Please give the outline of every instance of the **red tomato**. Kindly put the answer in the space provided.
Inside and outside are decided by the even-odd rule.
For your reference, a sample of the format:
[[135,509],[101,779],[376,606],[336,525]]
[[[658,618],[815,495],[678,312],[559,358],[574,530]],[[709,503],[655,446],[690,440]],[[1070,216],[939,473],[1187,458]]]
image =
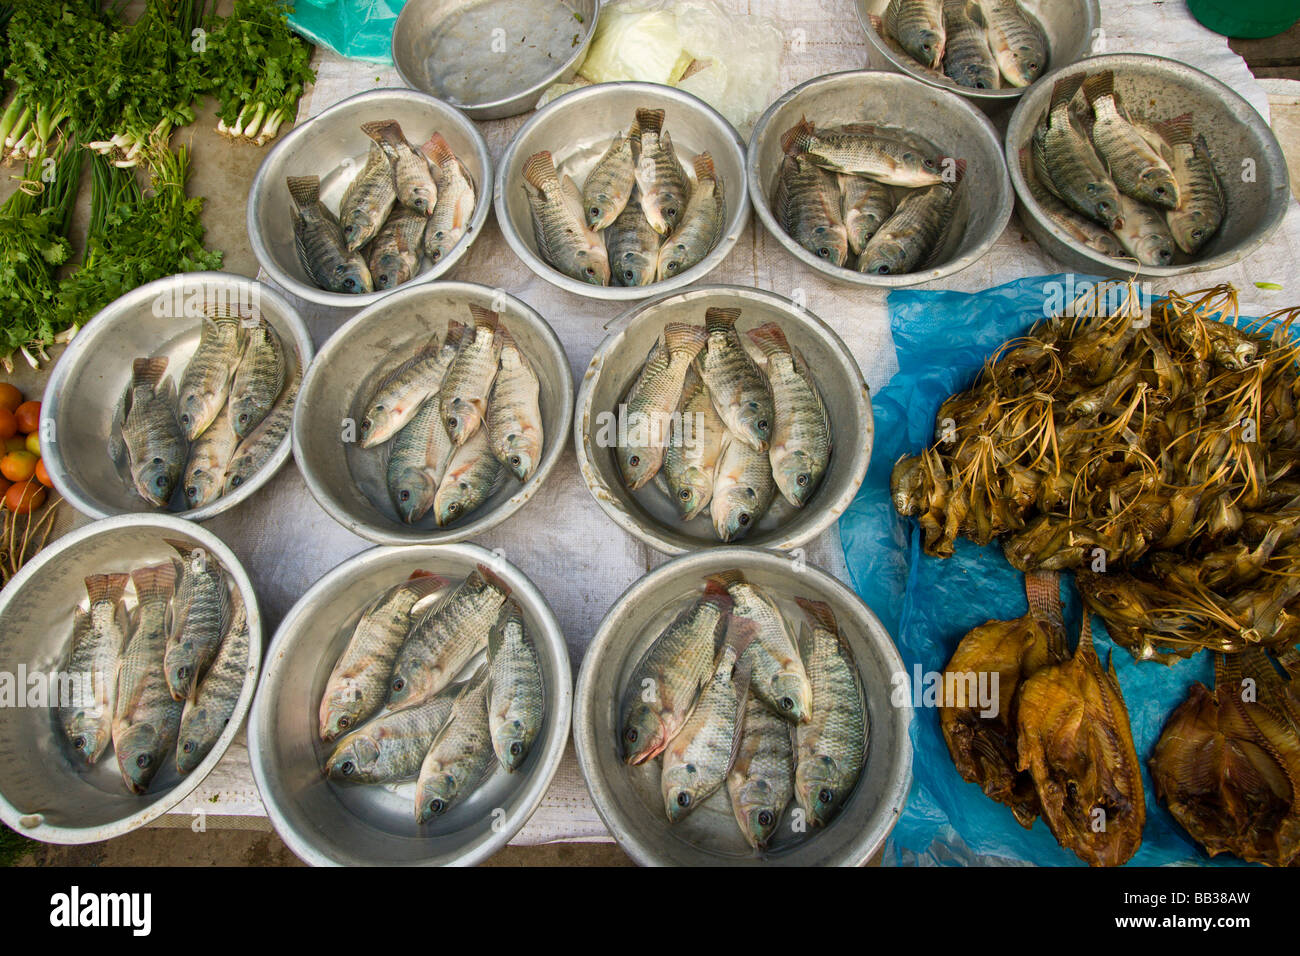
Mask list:
[[46,499],[46,490],[38,482],[29,480],[13,484],[6,492],[4,496],[4,506],[16,514],[27,514],[43,505]]
[[38,459],[35,470],[35,478],[43,485],[47,487],[54,487],[44,464],[43,459]]
[[19,431],[26,435],[36,431],[39,427],[41,403],[36,401],[27,401],[18,406],[14,413],[17,421]]
[[27,451],[16,451],[5,455],[0,461],[0,472],[6,479],[16,482],[26,481],[34,475],[38,458]]
[[18,431],[18,425],[17,420],[13,412],[6,408],[0,407],[0,440],[6,440],[15,436]]
[[14,386],[8,383],[0,383],[0,407],[11,413],[14,412],[23,401],[22,393]]

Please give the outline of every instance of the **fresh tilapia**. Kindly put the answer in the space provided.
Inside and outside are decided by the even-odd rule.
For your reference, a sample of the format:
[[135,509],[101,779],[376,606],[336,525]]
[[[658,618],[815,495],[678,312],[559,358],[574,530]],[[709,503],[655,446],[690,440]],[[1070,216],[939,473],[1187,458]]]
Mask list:
[[483,421],[497,371],[502,343],[499,327],[499,315],[477,304],[470,304],[469,308],[474,320],[473,328],[463,334],[459,350],[449,366],[438,395],[443,422],[455,445],[463,445],[479,428]]
[[529,361],[506,328],[500,329],[501,345],[498,369],[489,400],[485,424],[492,452],[500,463],[522,482],[531,477],[540,461],[543,447],[543,425],[539,402],[539,381]]
[[233,457],[240,440],[233,427],[228,407],[222,407],[216,418],[191,446],[183,475],[182,486],[187,504],[191,509],[200,507],[216,500],[221,495],[226,470]]
[[318,176],[287,177],[286,183],[292,199],[295,248],[301,264],[308,275],[321,289],[342,294],[360,294],[373,292],[373,281],[363,256],[347,247],[337,218],[319,199],[320,181]]
[[770,506],[777,490],[767,452],[756,450],[729,431],[724,438],[715,472],[713,492],[710,507],[714,530],[720,540],[729,542],[741,539],[754,528]]
[[813,826],[823,826],[853,790],[865,762],[868,735],[867,716],[859,679],[852,655],[829,606],[824,603],[800,598],[795,600],[806,616],[799,637],[799,649],[812,689],[812,719],[795,727],[795,798]]
[[89,611],[74,608],[73,635],[63,672],[81,677],[80,700],[65,702],[58,710],[59,724],[72,748],[89,764],[95,763],[104,752],[111,740],[117,690],[118,667],[126,643],[129,624],[122,599],[125,588],[130,579],[126,573],[88,575],[84,581],[89,601]]
[[843,205],[843,221],[847,236],[848,248],[855,256],[859,255],[866,244],[892,215],[897,205],[891,187],[862,176],[840,173],[839,182]]
[[735,327],[741,309],[713,307],[706,310],[707,346],[698,359],[699,370],[717,411],[733,435],[757,451],[767,451],[773,428],[774,406],[767,380],[744,347]]
[[751,664],[751,690],[776,713],[793,722],[806,722],[811,719],[812,692],[807,673],[796,648],[794,637],[783,614],[770,596],[758,587],[748,582],[741,571],[734,570],[714,574],[710,579],[726,589],[733,601],[732,615],[753,622],[758,629],[746,652]]
[[469,229],[476,202],[475,185],[469,172],[440,134],[435,133],[421,149],[438,172],[438,200],[424,234],[424,254],[432,264],[437,264],[447,257]]
[[1169,165],[1130,121],[1120,105],[1118,95],[1115,91],[1113,70],[1103,70],[1086,78],[1081,87],[1094,116],[1091,137],[1098,154],[1120,191],[1138,200],[1168,209],[1177,209],[1180,199],[1178,184]]
[[[711,677],[700,693],[698,701],[682,728],[669,742],[663,752],[660,784],[669,821],[675,823],[684,818],[723,784],[734,762],[740,743],[742,709],[746,698],[749,677],[748,666],[737,647],[745,641],[730,634],[714,664]],[[752,634],[753,625],[734,621],[732,627]]]
[[131,384],[127,390],[121,435],[132,479],[138,493],[153,506],[164,507],[169,502],[186,464],[188,449],[185,433],[176,415],[174,385],[166,375],[168,361],[165,357],[138,358],[133,361]]
[[277,334],[265,320],[259,320],[256,324],[246,330],[244,349],[230,387],[228,409],[231,425],[236,436],[243,439],[267,416],[283,388],[286,372],[286,364],[283,346]]
[[636,188],[625,206],[613,223],[604,232],[612,278],[617,285],[631,287],[647,285],[655,281],[661,237],[648,222],[642,207],[639,188]]
[[[820,258],[840,267],[845,263],[849,241],[842,211],[842,199],[835,176],[795,149],[795,155],[784,157],[773,196],[773,210],[782,227],[799,245]],[[863,178],[854,176],[849,178],[865,182]]]
[[975,0],[943,0],[942,12],[946,38],[943,66],[945,74],[960,86],[976,89],[996,89],[1001,86],[998,62],[990,48],[983,14]]
[[584,183],[582,193],[583,207],[587,225],[594,230],[602,230],[611,225],[627,205],[636,182],[636,171],[632,136],[624,136],[621,130],[608,149],[588,175]]
[[1120,214],[1119,191],[1093,147],[1073,116],[1070,105],[1082,82],[1081,76],[1063,78],[1055,83],[1046,120],[1034,129],[1031,147],[1034,171],[1041,183],[1074,210],[1108,228],[1116,227]]
[[447,470],[455,448],[442,422],[437,401],[427,400],[420,407],[414,418],[399,432],[391,450],[386,471],[386,482],[391,497],[403,521],[410,525],[420,521],[433,506],[438,489]]
[[178,419],[188,439],[192,441],[202,434],[226,405],[230,394],[230,384],[236,369],[243,344],[241,321],[235,317],[212,318],[205,316],[202,321],[200,341],[196,351],[185,368],[178,385]]
[[369,245],[368,266],[376,288],[381,290],[394,288],[410,280],[416,273],[420,261],[422,240],[428,221],[423,213],[402,207],[393,212]]
[[463,444],[454,448],[434,497],[433,512],[439,528],[449,526],[479,508],[490,496],[503,467],[493,452],[486,428],[480,428]]
[[610,269],[608,254],[602,236],[587,226],[581,203],[581,196],[570,178],[560,181],[550,152],[542,151],[530,157],[523,166],[524,187],[529,202],[535,239],[539,253],[546,262],[565,275],[580,281],[602,286],[609,285]]
[[397,121],[389,119],[363,123],[360,129],[384,149],[393,164],[397,199],[404,207],[426,218],[432,213],[438,198],[438,189],[434,176],[424,155],[411,146]]
[[1004,79],[1013,86],[1026,87],[1040,77],[1047,68],[1049,56],[1047,40],[1042,31],[1028,16],[1017,0],[976,0],[986,25],[988,42]]
[[419,618],[431,608],[429,601],[450,582],[440,576],[417,570],[410,579],[390,588],[370,603],[362,613],[326,684],[319,711],[319,731],[321,739],[328,742],[359,726],[384,705],[394,661],[405,639]]
[[1179,187],[1180,202],[1177,208],[1165,214],[1178,247],[1190,255],[1198,252],[1220,228],[1227,211],[1226,197],[1204,138],[1193,130],[1190,113],[1167,122],[1157,127],[1171,150],[1171,166]]
[[228,494],[248,480],[269,460],[280,446],[291,424],[295,400],[301,381],[296,375],[271,411],[263,420],[239,445],[225,473],[223,494]]
[[485,648],[489,631],[497,619],[501,608],[510,595],[510,588],[486,566],[480,564],[449,596],[420,620],[411,631],[397,654],[389,683],[388,707],[393,708],[407,706],[439,692],[449,684],[473,656]]
[[327,776],[333,780],[358,784],[390,784],[410,779],[419,773],[421,764],[438,734],[448,722],[459,688],[450,688],[425,701],[406,708],[382,711],[341,739],[328,759],[325,770]]
[[397,197],[395,175],[392,159],[378,143],[371,142],[366,163],[345,189],[340,206],[339,218],[345,247],[350,251],[357,251],[375,237],[391,212]]
[[726,427],[714,408],[706,388],[693,368],[685,381],[679,408],[681,426],[673,430],[664,457],[662,469],[671,496],[682,520],[689,521],[701,513],[712,500],[715,473],[726,434]]
[[360,426],[363,448],[372,448],[388,440],[408,423],[426,400],[438,394],[448,370],[459,351],[465,332],[465,325],[453,319],[449,321],[445,339],[440,341],[436,334],[426,346],[388,373],[377,386]]
[[521,608],[513,598],[503,605],[500,615],[488,638],[488,651],[490,686],[488,698],[488,719],[493,747],[498,760],[505,769],[512,772],[521,766],[540,730],[545,713],[543,680],[536,650],[527,632]]
[[750,336],[765,358],[763,369],[770,383],[774,406],[775,422],[769,452],[772,473],[779,491],[793,506],[802,507],[816,490],[829,463],[832,438],[829,416],[811,371],[802,355],[789,344],[781,328],[775,323],[769,323],[749,332]]
[[485,663],[467,683],[454,702],[448,719],[433,741],[419,769],[415,801],[416,823],[425,823],[440,815],[465,798],[482,783],[496,765],[488,718],[488,693],[490,686],[488,667]]
[[885,184],[914,188],[941,183],[943,178],[939,162],[912,144],[864,124],[855,124],[836,130],[817,131],[813,124],[806,117],[782,135],[781,147],[786,155],[804,154],[817,164],[835,172],[866,176]]
[[747,698],[743,713],[740,745],[734,764],[727,778],[727,787],[733,811],[742,834],[752,847],[761,850],[767,846],[794,794],[794,761],[790,724],[776,715],[752,693]]
[[214,658],[230,620],[230,598],[223,570],[209,552],[186,542],[170,541],[171,545],[181,554],[183,561],[178,570],[179,576],[172,613],[172,632],[168,635],[164,664],[167,683],[175,700],[183,700],[189,697],[196,683]]
[[1112,663],[1104,670],[1093,645],[1089,613],[1085,613],[1078,646],[1070,660],[1041,668],[1021,685],[1017,715],[1018,768],[1032,773],[1045,821],[1061,846],[1074,852],[1081,860],[1095,866],[1116,866],[1127,862],[1140,847],[1146,814],[1144,791],[1127,711]]
[[636,147],[639,151],[635,177],[642,199],[642,206],[647,219],[657,233],[667,236],[676,227],[685,211],[691,189],[687,175],[681,164],[669,134],[663,129],[664,109],[643,109],[636,110]]
[[170,627],[170,602],[174,588],[175,566],[171,560],[158,565],[137,569],[131,573],[137,600],[134,630],[123,654],[118,674],[117,695],[112,735],[115,753],[125,783],[132,793],[143,794],[157,773],[170,758],[177,739],[183,704],[173,699],[164,672],[164,655]]
[[620,738],[624,760],[630,765],[641,764],[659,755],[670,740],[674,738],[689,716],[702,689],[709,679],[719,640],[724,632],[731,598],[720,582],[708,581],[702,597],[680,613],[645,652],[636,666],[625,690],[620,708]]
[[892,0],[883,15],[883,26],[913,59],[930,68],[938,68],[943,60],[946,38],[941,0]]
[[716,173],[712,158],[707,152],[696,156],[694,162],[695,182],[684,210],[677,225],[665,240],[659,251],[656,275],[660,281],[680,275],[704,259],[721,238],[725,224],[726,204],[723,185]]
[[905,274],[925,265],[941,246],[951,223],[960,184],[965,174],[965,160],[957,160],[954,181],[908,192],[899,203],[894,213],[867,243],[858,259],[857,268],[862,273],[884,275]]
[[948,77],[937,67],[942,65],[931,66],[917,61],[913,55],[906,50],[893,34],[887,29],[881,16],[874,14],[868,14],[868,21],[871,28],[891,52],[910,61],[914,69],[938,81],[945,81]]
[[659,471],[671,436],[673,415],[679,404],[686,376],[707,338],[705,329],[686,323],[675,322],[665,325],[625,400],[627,425],[625,442],[616,451],[622,478],[630,490],[637,490],[649,482]]
[[1120,218],[1122,225],[1115,229],[1114,233],[1127,253],[1146,266],[1168,266],[1173,263],[1176,249],[1176,243],[1165,214],[1158,209],[1136,200],[1125,194],[1120,194]]
[[1123,254],[1123,248],[1113,233],[1099,225],[1093,219],[1082,216],[1047,189],[1040,179],[1040,174],[1033,169],[1030,151],[1027,147],[1020,151],[1021,170],[1031,196],[1040,209],[1060,228],[1076,241],[1104,255],[1117,257]]
[[191,698],[185,702],[179,728],[176,758],[178,771],[183,774],[191,772],[209,753],[229,723],[243,689],[248,663],[249,634],[246,610],[241,600],[233,609],[228,628],[216,657]]

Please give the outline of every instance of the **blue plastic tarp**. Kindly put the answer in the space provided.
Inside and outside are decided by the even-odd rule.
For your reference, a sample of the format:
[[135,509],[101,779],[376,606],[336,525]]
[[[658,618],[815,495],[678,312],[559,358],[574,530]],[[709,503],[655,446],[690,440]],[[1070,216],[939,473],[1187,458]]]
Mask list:
[[293,29],[316,45],[327,46],[346,57],[391,65],[391,44],[394,24],[406,0],[293,0],[294,11],[289,16],[289,22]]

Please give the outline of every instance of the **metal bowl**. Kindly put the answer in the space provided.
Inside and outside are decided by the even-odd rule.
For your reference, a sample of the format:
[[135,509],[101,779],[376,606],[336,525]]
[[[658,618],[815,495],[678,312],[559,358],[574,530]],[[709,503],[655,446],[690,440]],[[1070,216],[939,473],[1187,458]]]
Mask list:
[[[212,271],[174,275],[139,287],[106,306],[80,330],[54,366],[42,399],[41,427],[43,460],[56,489],[78,511],[96,519],[124,513],[153,513],[158,511],[135,491],[124,455],[114,458],[109,449],[110,436],[120,431],[124,396],[131,379],[132,362],[136,357],[165,356],[169,359],[168,374],[177,382],[198,345],[203,311],[239,310],[239,314],[258,313],[268,320],[285,347],[287,378],[301,374],[313,356],[313,343],[305,324],[291,305],[270,286],[244,277]],[[288,435],[252,480],[201,508],[188,509],[179,487],[168,509],[191,521],[204,521],[235,507],[258,491],[289,458],[290,444]]]
[[93,843],[116,837],[151,823],[183,801],[221,760],[251,705],[262,658],[262,626],[254,588],[236,556],[216,535],[193,523],[169,515],[121,515],[79,528],[47,546],[0,591],[0,671],[15,676],[23,667],[29,675],[61,666],[67,641],[72,631],[73,607],[86,595],[81,581],[89,574],[128,570],[178,556],[164,539],[183,540],[205,550],[226,572],[248,613],[249,649],[246,675],[234,715],[210,753],[190,774],[181,777],[172,759],[158,774],[146,795],[128,794],[115,759],[108,752],[91,768],[73,759],[49,707],[0,706],[0,821],[29,838],[56,844]]
[[[1239,262],[1266,242],[1282,221],[1291,202],[1289,174],[1282,148],[1265,120],[1245,99],[1216,79],[1181,62],[1148,55],[1118,54],[1093,57],[1053,73],[1047,82],[1036,84],[1018,104],[1008,126],[1005,150],[1022,222],[1045,251],[1072,269],[1114,277],[1164,277],[1217,269]],[[1054,83],[1061,78],[1113,69],[1117,93],[1131,109],[1157,121],[1191,111],[1217,165],[1228,206],[1224,223],[1193,261],[1163,267],[1140,266],[1133,260],[1116,260],[1087,248],[1050,221],[1030,195],[1019,160],[1020,149],[1030,145],[1034,129],[1048,108]],[[1242,175],[1248,168],[1253,177]]]
[[[525,303],[501,291],[472,283],[440,282],[397,291],[354,317],[331,337],[308,370],[296,404],[292,430],[294,456],[311,493],[328,514],[353,533],[380,544],[435,544],[462,540],[482,533],[508,518],[535,494],[563,454],[573,410],[574,394],[570,365],[561,343],[547,322]],[[376,385],[403,355],[412,354],[435,334],[443,333],[450,318],[469,324],[471,302],[497,311],[538,374],[544,433],[543,459],[526,485],[507,475],[485,504],[448,527],[438,528],[431,513],[414,526],[404,523],[391,502],[385,476],[390,443],[362,450],[359,440],[343,441],[346,423],[360,424]]]
[[[534,273],[556,286],[581,296],[610,301],[630,301],[685,287],[707,275],[727,257],[749,221],[750,201],[745,189],[745,145],[729,122],[703,101],[686,92],[654,83],[617,82],[594,85],[565,94],[538,111],[517,133],[501,159],[494,200],[498,223],[509,245]],[[547,264],[538,253],[522,173],[526,160],[540,150],[550,150],[561,173],[571,174],[580,186],[615,137],[631,125],[637,107],[665,109],[664,126],[685,166],[687,158],[708,150],[723,186],[727,209],[725,232],[717,244],[699,263],[674,278],[640,287],[598,286],[572,279]]]
[[853,355],[835,332],[817,316],[776,293],[736,286],[705,286],[682,293],[666,295],[632,309],[615,322],[615,329],[600,344],[585,374],[579,392],[574,438],[580,471],[594,500],[621,528],[662,553],[679,554],[703,548],[726,548],[715,534],[707,513],[682,523],[672,502],[653,482],[635,492],[626,489],[615,458],[615,449],[597,444],[603,415],[618,410],[663,326],[670,321],[702,322],[709,307],[739,307],[742,311],[738,326],[743,332],[769,321],[779,322],[791,344],[801,351],[813,372],[831,419],[833,445],[830,463],[819,488],[803,509],[794,509],[778,493],[766,515],[742,541],[747,546],[788,550],[807,542],[829,527],[850,504],[864,478],[870,458],[874,428],[868,389]]
[[[271,643],[265,677],[249,720],[248,747],[254,778],[271,821],[279,835],[298,857],[311,865],[474,865],[506,845],[537,808],[555,773],[568,739],[572,698],[571,672],[564,637],[547,601],[521,571],[485,549],[469,544],[434,546],[377,547],[348,559],[317,581],[286,615]],[[546,717],[523,767],[511,774],[499,769],[463,803],[429,824],[416,825],[412,810],[412,785],[343,787],[327,779],[320,770],[329,754],[317,735],[318,704],[333,667],[365,605],[379,593],[421,568],[459,581],[482,562],[508,584],[521,607],[541,665],[546,697]]]
[[[953,93],[899,74],[874,71],[850,71],[815,77],[784,94],[762,115],[751,137],[746,164],[748,184],[757,213],[767,230],[786,250],[813,269],[838,282],[864,286],[896,288],[917,285],[957,273],[976,262],[994,245],[1009,221],[1014,203],[998,133],[983,112]],[[781,226],[771,208],[771,199],[784,156],[780,144],[781,135],[805,116],[819,127],[864,122],[904,129],[953,157],[967,160],[967,168],[953,220],[966,223],[964,229],[952,229],[931,265],[903,275],[882,276],[834,266],[800,246]]]
[[[1099,0],[1020,0],[1021,5],[1047,36],[1049,52],[1048,71],[1077,62],[1088,56],[1098,38],[1101,19]],[[952,91],[990,113],[997,113],[1012,106],[1027,90],[1041,81],[1042,77],[1028,88],[1006,87],[995,90],[976,90],[936,76],[910,57],[891,48],[871,25],[871,15],[882,17],[891,0],[856,0],[855,4],[860,22],[867,36],[870,66],[875,69],[904,73],[929,85]]]
[[570,82],[579,69],[593,39],[600,11],[598,0],[407,0],[393,28],[392,57],[399,75],[407,85],[446,100],[477,121],[511,117],[532,110],[545,90],[553,84]]
[[257,260],[276,283],[302,299],[324,306],[349,309],[363,308],[393,292],[387,289],[359,295],[336,294],[319,288],[304,271],[295,248],[292,205],[285,181],[288,176],[320,175],[322,200],[336,213],[347,186],[365,165],[372,141],[359,129],[362,123],[378,119],[396,119],[413,142],[422,142],[434,132],[440,132],[472,177],[476,192],[475,206],[465,236],[436,266],[424,260],[420,272],[400,288],[431,281],[449,273],[480,235],[488,215],[493,182],[493,169],[484,138],[472,122],[461,111],[427,94],[407,89],[378,89],[357,94],[334,105],[289,132],[270,151],[256,173],[249,195],[246,214],[248,235]]
[[[895,675],[904,673],[903,663],[889,635],[872,611],[843,584],[817,567],[795,564],[785,555],[748,548],[725,548],[676,558],[642,578],[623,593],[603,619],[583,659],[578,681],[574,714],[574,737],[577,759],[599,815],[624,850],[641,865],[863,865],[880,849],[903,808],[911,783],[910,705],[896,706],[890,700]],[[739,832],[725,788],[710,797],[682,822],[673,826],[666,819],[659,790],[658,760],[639,767],[627,767],[620,758],[619,709],[624,689],[641,656],[672,618],[701,595],[705,576],[732,568],[740,569],[750,581],[769,590],[794,622],[801,618],[792,598],[804,597],[829,603],[852,651],[864,686],[869,722],[869,754],[855,790],[825,829],[794,834],[787,817],[764,857],[756,856]]]

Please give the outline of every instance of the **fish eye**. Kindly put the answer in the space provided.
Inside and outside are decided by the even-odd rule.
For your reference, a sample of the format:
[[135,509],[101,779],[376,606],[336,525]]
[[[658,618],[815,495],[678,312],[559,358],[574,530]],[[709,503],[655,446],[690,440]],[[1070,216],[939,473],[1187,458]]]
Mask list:
[[975,82],[975,88],[980,89],[986,89],[986,84],[981,80]]
[[781,698],[778,702],[778,704],[782,710],[789,711],[794,710],[795,703],[793,699],[788,696]]
[[834,791],[827,787],[823,787],[818,792],[818,797],[820,803],[827,804],[832,803],[834,798]]
[[678,268],[678,263],[674,261],[670,261],[666,267],[666,271],[671,272],[676,272]]
[[890,267],[886,264],[882,264],[877,267],[875,271],[879,274],[885,275],[890,273]]
[[241,413],[237,416],[237,420],[242,424],[247,422],[248,418],[248,413]]
[[764,419],[760,419],[757,423],[757,429],[761,431],[765,431],[769,428],[769,423]]
[[349,760],[344,762],[340,766],[340,771],[345,775],[350,775],[356,770],[354,763]]
[[512,466],[517,467],[521,466],[521,459],[519,455],[514,455],[510,457],[509,462]]
[[689,489],[682,489],[679,494],[679,497],[684,501],[689,501],[691,497],[691,493]]
[[349,727],[351,723],[350,717],[346,716],[341,716],[338,720],[338,725],[341,729],[345,729]]
[[633,455],[628,458],[629,465],[633,467],[637,467],[640,463],[640,457],[636,455]]
[[459,513],[461,509],[461,505],[458,503],[453,503],[448,506],[448,513],[453,516]]
[[632,270],[625,270],[624,274],[624,278],[629,281],[633,281],[635,277]]
[[447,422],[446,422],[448,430],[454,430],[457,428],[458,422],[456,417],[452,416],[447,418]]
[[187,681],[190,676],[190,667],[182,665],[184,666],[179,667],[177,671],[177,677],[179,681]]
[[595,276],[596,273],[594,267],[588,265],[584,270],[584,274],[591,276]]
[[935,168],[935,162],[931,159],[927,158],[923,160],[923,166],[928,169],[932,169]]
[[163,459],[160,457],[156,457],[152,459],[152,464],[159,465],[163,464]]
[[638,739],[639,735],[637,729],[634,727],[628,727],[624,735],[626,740],[630,743],[635,743]]
[[195,748],[195,743],[191,740],[187,740],[182,746],[182,751],[187,754],[192,753]]
[[236,488],[240,486],[243,482],[243,477],[240,475],[236,475],[231,478],[231,486]]
[[197,488],[193,485],[188,485],[185,490],[186,495],[190,498],[194,498],[198,496],[198,492]]
[[405,502],[409,501],[410,497],[410,492],[407,490],[402,490],[399,494],[399,499],[401,502]]
[[1157,186],[1154,190],[1155,194],[1160,196],[1164,196],[1167,191],[1164,186]]
[[86,746],[87,742],[86,737],[79,735],[71,740],[74,749],[81,750]]
[[435,249],[430,256],[431,260],[436,263],[440,258],[443,252],[439,249]]
[[509,752],[511,756],[517,756],[521,755],[523,748],[519,742],[510,743]]
[[665,217],[676,217],[678,213],[677,207],[671,207],[665,210]]
[[158,476],[155,481],[156,486],[160,489],[165,488],[167,482],[165,476]]
[[386,273],[382,273],[377,276],[378,281],[383,282],[388,282],[389,278]]
[[435,815],[439,815],[444,811],[446,806],[443,800],[435,798],[428,805],[430,812]]
[[751,515],[746,512],[742,512],[738,517],[738,523],[742,526],[747,526],[751,520]]
[[601,215],[601,211],[598,206],[594,206],[589,210],[591,217],[597,218]]
[[757,821],[761,827],[768,827],[772,825],[773,821],[773,814],[770,810],[764,809],[759,812],[757,816]]
[[355,279],[351,278],[344,279],[343,285],[347,290],[352,291],[356,289],[357,283]]
[[392,691],[400,693],[405,688],[405,682],[403,678],[399,677],[392,680]]
[[[180,418],[181,425],[188,425],[190,422],[190,417],[187,413],[183,413]],[[155,459],[155,463],[159,463],[161,459]]]
[[824,246],[818,248],[817,255],[822,258],[829,259],[831,255],[831,250]]
[[1199,228],[1192,231],[1191,235],[1194,240],[1199,240],[1205,235],[1204,230]]
[[138,756],[135,762],[138,768],[147,770],[152,763],[152,754],[144,753]]
[[796,483],[801,487],[806,487],[809,483],[810,479],[809,475],[805,473],[801,473],[796,478]]
[[689,806],[691,802],[691,797],[689,793],[683,791],[678,793],[676,800],[679,807],[685,808]]

